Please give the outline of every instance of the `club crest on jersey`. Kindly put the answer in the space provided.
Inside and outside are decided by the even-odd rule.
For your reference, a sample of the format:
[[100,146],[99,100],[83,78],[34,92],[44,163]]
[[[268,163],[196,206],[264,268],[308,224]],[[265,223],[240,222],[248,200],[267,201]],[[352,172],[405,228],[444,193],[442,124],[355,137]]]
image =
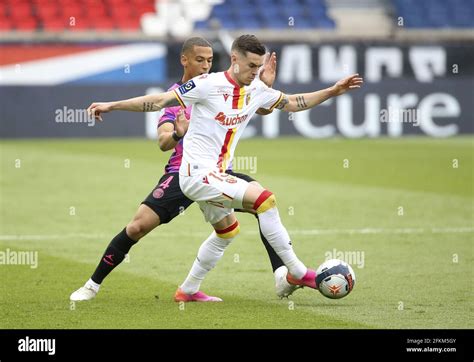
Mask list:
[[155,189],[153,193],[153,197],[156,199],[158,199],[162,197],[163,197],[164,193],[164,191],[160,188],[156,188],[158,189]]
[[246,104],[248,105],[250,101],[250,94],[249,92],[246,96],[245,101]]
[[194,80],[189,80],[189,81],[179,87],[178,89],[181,94],[182,95],[183,95],[189,91],[196,87],[194,82],[192,81]]
[[234,116],[228,116],[222,112],[219,112],[216,116],[215,118],[221,125],[226,126],[231,126],[239,124],[245,121],[246,120],[248,115],[245,114],[241,116],[240,115]]
[[229,94],[223,94],[224,100],[226,102],[229,96]]

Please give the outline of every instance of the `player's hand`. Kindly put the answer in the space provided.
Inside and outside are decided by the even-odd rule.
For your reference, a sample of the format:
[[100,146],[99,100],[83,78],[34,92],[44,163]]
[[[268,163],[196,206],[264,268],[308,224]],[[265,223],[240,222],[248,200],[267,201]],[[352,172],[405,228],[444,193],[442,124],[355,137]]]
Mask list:
[[177,135],[177,136],[182,137],[184,136],[188,129],[190,120],[186,118],[185,112],[184,108],[181,108],[178,112],[177,117],[175,121],[175,131]]
[[112,102],[105,102],[103,103],[93,103],[88,107],[87,112],[89,116],[90,117],[94,117],[96,121],[97,120],[102,121],[101,113],[105,113],[110,112],[112,109]]
[[276,54],[277,53],[273,52],[271,54],[267,53],[265,58],[264,63],[260,72],[260,80],[264,82],[268,87],[272,87],[273,84],[276,78]]
[[335,96],[340,95],[348,91],[348,90],[360,88],[360,87],[363,83],[363,78],[358,75],[360,74],[357,73],[340,80],[332,87],[335,94],[334,93]]

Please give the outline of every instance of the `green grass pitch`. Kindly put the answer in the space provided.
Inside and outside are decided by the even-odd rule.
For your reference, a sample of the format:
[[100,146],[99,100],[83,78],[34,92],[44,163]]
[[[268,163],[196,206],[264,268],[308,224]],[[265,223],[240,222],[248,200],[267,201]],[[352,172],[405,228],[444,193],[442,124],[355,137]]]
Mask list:
[[128,262],[122,263],[105,281],[98,296],[90,302],[70,304],[69,295],[89,278],[110,239],[126,225],[140,203],[160,178],[169,153],[162,153],[154,142],[141,140],[78,140],[4,141],[0,142],[1,168],[0,251],[30,251],[38,253],[38,266],[0,264],[0,328],[337,328],[473,328],[472,303],[474,222],[473,205],[473,166],[474,140],[471,136],[446,139],[412,138],[397,139],[351,140],[342,139],[312,140],[290,138],[274,140],[243,140],[237,150],[237,156],[257,157],[257,171],[253,176],[276,194],[282,220],[289,232],[298,256],[309,266],[316,267],[335,251],[359,256],[352,264],[358,280],[354,290],[346,299],[331,300],[310,289],[299,290],[289,299],[278,300],[274,292],[274,280],[267,255],[257,233],[257,226],[253,216],[240,214],[241,233],[202,285],[203,291],[222,297],[225,302],[216,304],[195,303],[180,305],[172,301],[173,293],[189,271],[199,246],[211,231],[195,204],[168,225],[158,228],[132,248]]

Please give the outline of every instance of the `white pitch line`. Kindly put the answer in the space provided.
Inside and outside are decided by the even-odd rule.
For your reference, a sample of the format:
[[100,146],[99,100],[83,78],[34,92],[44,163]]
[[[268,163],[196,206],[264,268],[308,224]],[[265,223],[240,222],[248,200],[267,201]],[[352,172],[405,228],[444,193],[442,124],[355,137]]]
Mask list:
[[63,239],[79,238],[88,239],[95,239],[99,238],[110,237],[110,235],[90,234],[71,234],[51,235],[41,234],[37,235],[33,235],[0,235],[0,240],[40,240]]
[[316,235],[339,234],[416,234],[431,233],[435,234],[442,233],[470,233],[474,232],[474,227],[460,227],[458,228],[399,228],[395,229],[377,228],[348,229],[326,229],[294,230],[291,232],[289,231],[290,235],[292,234],[307,235]]
[[[340,229],[309,229],[289,230],[289,235],[320,235],[343,234],[347,234],[351,235],[356,234],[420,234],[428,233],[437,234],[474,233],[474,227],[448,227],[446,228],[395,228],[391,229],[383,228]],[[65,239],[101,239],[110,238],[112,234],[98,234],[76,233],[70,234],[62,234],[48,235],[44,234],[32,235],[0,235],[0,240],[42,240]],[[170,232],[158,231],[156,236],[162,235],[167,236],[174,235],[207,234],[207,231],[195,231],[191,232],[177,231]],[[254,230],[243,231],[243,234],[253,235],[258,233]]]

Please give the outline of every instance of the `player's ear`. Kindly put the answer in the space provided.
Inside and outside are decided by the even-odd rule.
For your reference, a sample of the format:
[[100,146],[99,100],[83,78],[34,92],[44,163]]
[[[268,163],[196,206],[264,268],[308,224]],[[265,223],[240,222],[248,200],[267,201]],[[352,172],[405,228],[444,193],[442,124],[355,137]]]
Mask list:
[[180,61],[182,66],[185,67],[187,64],[188,60],[186,56],[187,55],[181,54]]

